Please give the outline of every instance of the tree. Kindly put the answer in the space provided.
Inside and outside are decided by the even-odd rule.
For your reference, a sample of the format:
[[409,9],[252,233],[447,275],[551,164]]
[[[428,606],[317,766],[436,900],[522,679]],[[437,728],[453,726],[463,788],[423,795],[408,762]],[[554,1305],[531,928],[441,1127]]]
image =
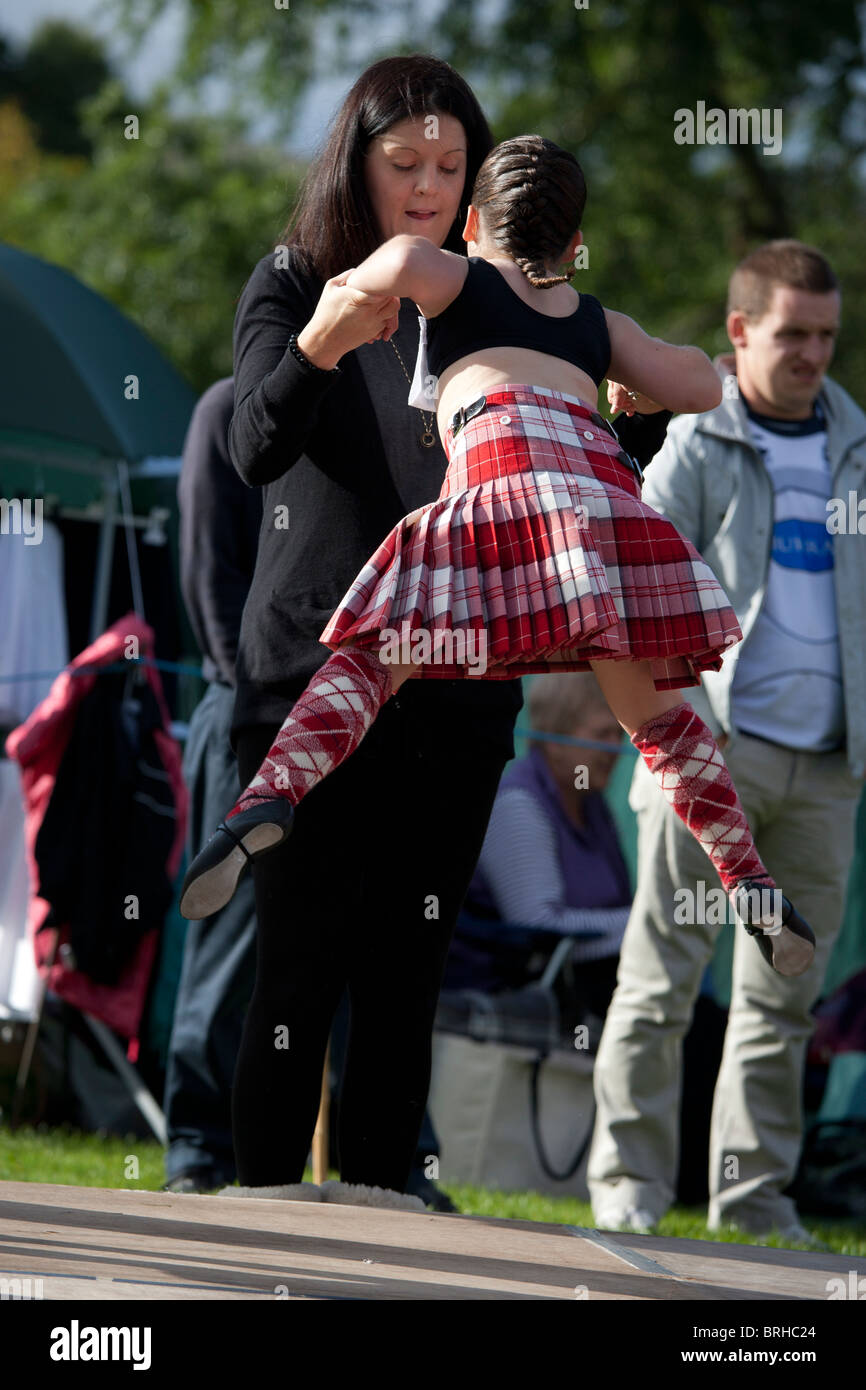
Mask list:
[[[188,38],[181,69],[189,81],[202,79],[231,47],[231,70],[253,82],[262,104],[288,114],[292,103],[280,99],[281,84],[292,99],[317,53],[331,48],[351,76],[384,52],[429,51],[448,59],[472,83],[500,138],[538,130],[578,154],[590,188],[585,222],[590,264],[575,279],[611,304],[635,313],[654,332],[719,351],[728,346],[722,322],[726,286],[732,265],[759,242],[783,234],[815,241],[831,252],[845,288],[846,327],[837,362],[853,389],[863,379],[866,355],[866,274],[852,230],[864,217],[864,189],[857,171],[863,152],[863,55],[857,10],[846,0],[792,8],[788,0],[683,0],[661,6],[652,0],[588,0],[585,8],[559,0],[501,0],[493,17],[489,0],[462,0],[441,10],[324,0],[278,11],[237,0],[186,0]],[[766,155],[752,143],[692,147],[674,142],[675,111],[709,107],[781,110],[784,143],[781,155]],[[144,26],[162,13],[167,0],[113,0],[126,22]],[[384,20],[391,34],[402,14],[402,31],[383,48]]]
[[30,252],[62,265],[133,318],[199,390],[232,371],[232,328],[236,301],[256,260],[276,243],[303,172],[279,151],[249,148],[237,122],[208,118],[177,120],[161,104],[139,112],[138,139],[126,139],[123,117],[116,114],[118,91],[110,85],[85,109],[84,128],[93,146],[93,164],[45,155],[25,179],[7,188],[0,210],[0,237]]
[[386,0],[269,0],[251,5],[248,0],[107,0],[107,11],[117,19],[118,32],[125,36],[131,48],[140,43],[154,23],[170,9],[183,15],[185,41],[176,70],[169,75],[172,86],[188,95],[216,73],[233,94],[233,115],[251,122],[267,111],[278,135],[289,135],[298,104],[314,77],[353,71],[357,63],[357,49],[375,46],[375,32],[389,15],[393,21],[394,6]]
[[[794,20],[788,0],[689,0],[661,6],[649,0],[610,0],[581,9],[559,0],[500,0],[494,24],[488,0],[462,0],[441,10],[395,9],[383,0],[306,0],[289,8],[236,0],[184,0],[187,36],[178,72],[167,78],[149,134],[161,129],[170,150],[188,140],[201,155],[203,180],[220,202],[211,210],[230,246],[243,239],[244,216],[223,206],[227,180],[239,179],[258,215],[245,223],[252,241],[275,205],[274,176],[286,161],[277,151],[261,152],[264,188],[245,181],[257,158],[247,149],[231,175],[222,166],[212,131],[218,126],[238,151],[251,117],[272,112],[276,129],[287,131],[305,85],[326,61],[349,80],[383,52],[429,51],[446,58],[473,84],[499,138],[538,130],[574,151],[586,171],[589,193],[584,228],[590,260],[573,281],[641,320],[651,332],[718,352],[728,346],[723,324],[726,283],[734,262],[763,239],[788,233],[816,243],[829,254],[845,289],[843,331],[835,372],[856,394],[866,371],[866,275],[855,230],[864,220],[863,58],[857,13],[847,0],[798,7]],[[118,154],[116,122],[103,105],[104,132],[94,126],[99,213],[87,180],[79,185],[80,208],[67,187],[61,202],[97,232],[101,243],[79,251],[95,277],[138,304],[131,267],[115,271],[125,253],[115,249],[111,215],[124,212],[124,197],[139,210],[143,237],[166,221],[181,240],[172,250],[138,247],[151,272],[173,273],[194,241],[186,227],[207,224],[207,200],[191,172],[181,184],[144,143]],[[701,103],[722,109],[753,108],[782,113],[783,153],[770,155],[747,141],[714,146],[677,144],[674,113]],[[243,91],[229,125],[171,122],[167,116],[169,87],[190,93],[216,71]],[[170,0],[111,0],[132,42],[168,8]],[[195,374],[214,358],[213,339],[198,359],[183,328],[162,324]],[[198,264],[182,268],[189,284],[216,291]],[[56,183],[30,195],[29,207],[60,195]],[[225,269],[252,264],[239,251],[222,262]],[[165,288],[171,304],[183,295],[175,282]],[[153,300],[141,299],[142,313],[157,318]],[[23,215],[22,193],[8,218]],[[197,312],[206,323],[211,310],[205,302]]]
[[33,34],[27,48],[20,57],[13,55],[5,41],[0,40],[0,93],[17,98],[22,111],[34,127],[37,142],[44,151],[62,154],[90,156],[90,144],[81,126],[81,105],[97,93],[110,78],[110,69],[101,39],[65,21],[46,21]]
[[[593,289],[604,299],[645,312],[654,328],[725,345],[720,312],[730,268],[756,243],[779,235],[826,236],[836,207],[863,208],[863,190],[850,167],[857,149],[855,118],[861,108],[854,80],[863,65],[856,15],[847,0],[799,8],[793,24],[790,6],[778,0],[728,0],[723,4],[692,0],[661,6],[638,0],[574,9],[553,0],[505,0],[495,32],[483,27],[480,0],[469,0],[446,9],[436,35],[436,50],[495,93],[497,132],[501,137],[537,129],[576,153],[585,170],[589,189],[585,225]],[[703,101],[707,107],[781,110],[784,141],[782,155],[765,155],[756,145],[691,146],[674,143],[675,112]],[[845,256],[851,290],[864,286],[858,258]],[[518,56],[524,73],[545,75],[515,80]]]

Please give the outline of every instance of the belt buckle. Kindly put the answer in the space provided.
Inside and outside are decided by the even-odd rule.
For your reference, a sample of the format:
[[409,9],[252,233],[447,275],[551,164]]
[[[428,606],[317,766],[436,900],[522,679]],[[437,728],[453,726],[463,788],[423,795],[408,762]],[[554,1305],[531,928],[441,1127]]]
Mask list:
[[641,466],[635,457],[622,450],[625,458],[634,471],[641,486],[644,480],[644,472]]
[[457,410],[452,418],[451,425],[452,436],[455,436],[469,419],[473,418],[481,412],[486,405],[486,396],[482,395],[467,406],[462,406]]
[[598,418],[600,422],[609,432],[620,447],[617,457],[617,461],[627,464],[635,474],[641,486],[644,480],[644,471],[636,458],[628,453],[622,446],[615,428],[611,422],[605,420],[599,414]]

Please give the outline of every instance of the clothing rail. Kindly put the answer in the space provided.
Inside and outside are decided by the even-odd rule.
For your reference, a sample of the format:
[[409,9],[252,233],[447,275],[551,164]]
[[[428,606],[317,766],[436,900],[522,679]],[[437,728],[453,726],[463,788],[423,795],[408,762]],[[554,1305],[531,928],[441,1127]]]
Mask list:
[[[47,494],[42,498],[34,499],[42,502],[42,516],[45,521],[59,518],[100,523],[105,519],[105,505],[103,501],[94,501],[84,507],[73,507],[61,504],[58,494]],[[114,520],[118,525],[128,525],[151,532],[145,539],[148,543],[158,545],[167,544],[165,526],[171,516],[170,509],[153,505],[147,515],[115,513]],[[35,500],[16,493],[2,499],[7,502]]]

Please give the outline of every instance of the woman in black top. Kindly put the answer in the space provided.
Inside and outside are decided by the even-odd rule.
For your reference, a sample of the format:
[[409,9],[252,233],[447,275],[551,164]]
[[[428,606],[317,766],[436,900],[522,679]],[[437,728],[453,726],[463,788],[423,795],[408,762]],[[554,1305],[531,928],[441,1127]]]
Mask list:
[[[415,305],[347,290],[340,282],[388,236],[411,230],[458,251],[469,189],[494,141],[471,90],[447,64],[429,57],[398,57],[372,65],[356,82],[340,111],[323,154],[309,176],[295,225],[254,269],[239,303],[235,326],[235,410],[229,439],[233,462],[247,484],[265,488],[256,570],[241,624],[232,738],[242,786],[253,775],[292,705],[329,654],[318,635],[362,563],[402,515],[436,496],[447,468],[432,414],[408,407],[409,379],[419,340]],[[334,1012],[348,985],[351,1021],[339,1106],[339,1169],[342,1180],[404,1191],[419,1136],[429,1087],[432,1025],[451,932],[477,858],[502,769],[513,753],[513,722],[522,703],[519,682],[476,685],[452,681],[407,690],[389,704],[360,752],[305,799],[290,839],[256,864],[257,974],[233,1081],[232,1120],[239,1183],[248,1187],[301,1182],[317,1114],[326,1046]],[[399,328],[388,340],[376,337],[399,302]],[[286,347],[296,333],[299,356]]]
[[[362,564],[402,516],[436,497],[447,467],[432,413],[411,409],[406,398],[419,340],[415,304],[353,291],[343,283],[351,269],[394,234],[412,232],[452,251],[465,251],[460,235],[475,175],[494,142],[470,89],[445,62],[418,56],[387,59],[368,68],[350,92],[303,194],[298,222],[254,269],[239,304],[235,327],[235,411],[229,438],[233,462],[248,485],[264,487],[264,510],[255,574],[241,624],[232,740],[243,786],[256,771],[290,709],[328,653],[318,636]],[[342,1180],[404,1191],[423,1119],[430,1076],[432,1022],[453,926],[477,859],[502,769],[513,753],[512,725],[522,702],[519,681],[411,681],[383,710],[357,752],[305,797],[289,839],[256,862],[257,980],[245,1025],[232,1094],[233,1130],[239,1180],[246,1187],[300,1182],[319,1106],[323,1062],[332,1016],[347,985],[352,1016],[339,1107],[339,1167]],[[399,303],[398,331],[389,326]]]

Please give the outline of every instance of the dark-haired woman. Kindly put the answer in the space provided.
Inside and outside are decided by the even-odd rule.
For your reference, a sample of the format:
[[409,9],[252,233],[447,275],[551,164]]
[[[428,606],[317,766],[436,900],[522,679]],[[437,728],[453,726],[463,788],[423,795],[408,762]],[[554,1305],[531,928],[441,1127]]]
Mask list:
[[[467,83],[443,61],[418,54],[381,60],[363,72],[348,94],[278,246],[256,264],[238,304],[234,338],[235,409],[229,441],[234,464],[247,484],[263,488],[264,513],[253,580],[240,627],[232,737],[242,783],[252,777],[294,703],[330,652],[318,641],[324,624],[371,551],[406,512],[436,498],[447,467],[432,408],[419,412],[408,405],[409,376],[419,343],[415,304],[345,286],[346,274],[395,233],[412,233],[464,254],[461,232],[474,179],[494,139]],[[409,1178],[424,1196],[434,1196],[413,1164],[429,1088],[432,1024],[453,925],[479,853],[502,768],[513,753],[513,725],[522,702],[519,682],[495,685],[450,681],[415,685],[390,702],[360,753],[304,801],[291,839],[256,865],[257,972],[232,1087],[232,1125],[238,1176],[242,1186],[283,1185],[301,1181],[318,1110],[326,1045],[335,1011],[348,988],[351,1022],[338,1111],[339,1170],[343,1181],[404,1191]],[[648,457],[662,442],[652,417],[639,422]],[[399,302],[399,328],[383,330]]]
[[537,135],[504,142],[485,160],[476,182],[464,232],[472,254],[467,261],[416,236],[396,235],[347,279],[368,292],[410,295],[428,322],[429,342],[419,355],[417,377],[438,379],[438,421],[450,462],[440,498],[399,522],[357,578],[321,636],[335,652],[301,697],[251,782],[188,874],[189,893],[230,893],[247,854],[263,851],[289,833],[294,810],[360,743],[379,713],[410,678],[479,674],[508,681],[525,672],[593,668],[614,714],[711,860],[738,914],[771,965],[785,976],[802,974],[814,956],[815,935],[777,888],[759,857],[726,766],[708,728],[679,692],[699,683],[701,670],[720,669],[722,651],[743,635],[725,593],[692,544],[641,500],[638,481],[592,403],[605,376],[673,410],[704,411],[719,405],[722,383],[705,353],[649,338],[634,321],[571,289],[557,268],[576,254],[586,193],[582,173],[574,157]]
[[[367,68],[349,92],[279,245],[256,264],[238,304],[234,338],[235,411],[229,440],[233,462],[247,484],[262,487],[264,510],[255,573],[241,622],[232,739],[243,784],[253,775],[294,703],[330,653],[319,641],[321,630],[361,565],[403,514],[437,496],[446,467],[433,412],[408,407],[409,373],[418,347],[417,311],[412,303],[345,287],[346,274],[395,233],[416,232],[438,246],[464,250],[460,235],[471,185],[494,140],[469,86],[444,61],[418,55],[386,59]],[[429,1087],[433,1018],[454,921],[477,859],[502,767],[513,754],[513,724],[521,703],[519,683],[474,686],[458,681],[414,686],[389,704],[360,753],[306,798],[290,840],[256,864],[257,972],[232,1087],[232,1125],[239,1183],[254,1187],[300,1183],[315,1127],[326,1047],[334,1014],[348,987],[351,1017],[338,1111],[338,1166],[342,1180],[404,1192],[413,1165]],[[399,327],[379,336],[398,305]]]

